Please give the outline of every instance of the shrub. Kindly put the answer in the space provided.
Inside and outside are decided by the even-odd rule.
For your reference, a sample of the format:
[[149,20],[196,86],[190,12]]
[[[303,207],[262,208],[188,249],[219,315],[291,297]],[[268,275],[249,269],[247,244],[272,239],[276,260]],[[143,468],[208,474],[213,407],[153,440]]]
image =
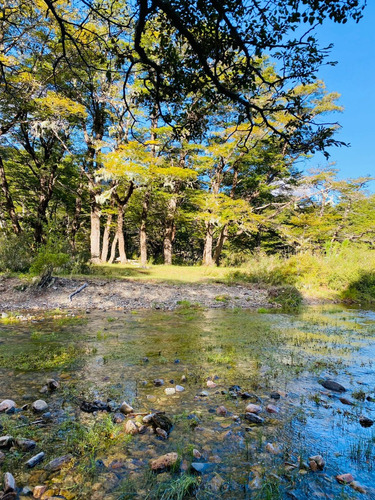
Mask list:
[[28,235],[21,233],[23,234],[17,235],[11,234],[2,236],[0,240],[0,271],[7,272],[5,271],[14,272],[27,272],[29,269],[32,261],[33,255],[30,242]]

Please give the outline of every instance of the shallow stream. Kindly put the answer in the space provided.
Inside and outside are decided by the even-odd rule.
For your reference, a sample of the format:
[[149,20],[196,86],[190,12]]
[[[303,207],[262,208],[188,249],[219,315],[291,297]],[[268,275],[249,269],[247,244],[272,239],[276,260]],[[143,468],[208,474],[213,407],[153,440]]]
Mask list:
[[[227,309],[207,310],[186,304],[175,311],[100,312],[70,316],[56,310],[39,318],[9,317],[0,322],[0,400],[13,399],[19,408],[28,403],[27,409],[10,414],[0,414],[1,435],[32,439],[38,443],[34,451],[24,452],[15,447],[7,450],[0,470],[14,474],[19,488],[47,485],[48,489],[41,498],[113,499],[252,498],[264,499],[283,498],[375,498],[375,426],[362,427],[360,416],[375,420],[375,313],[333,306],[308,307],[298,314],[266,313]],[[114,409],[126,400],[138,414],[162,410],[174,423],[166,441],[147,427],[145,433],[129,436],[124,433],[125,423],[113,423],[113,412],[86,413],[79,408],[83,400],[109,402]],[[150,472],[150,461],[169,452],[178,452],[179,460],[172,469],[158,474]],[[250,402],[261,406],[262,424],[252,423],[245,418],[245,408]],[[45,420],[31,411],[31,402],[44,399],[49,405],[50,418]],[[71,459],[61,470],[49,471],[44,468],[52,459],[71,453]],[[348,390],[344,393],[327,390],[318,382],[325,379],[337,381]],[[322,471],[311,471],[309,457],[320,454],[326,464]],[[44,461],[30,470],[24,465],[27,460],[40,451],[45,451]],[[39,393],[47,379],[56,379],[61,385],[55,392]],[[340,485],[335,476],[351,472],[356,484]],[[181,385],[185,390],[168,396],[164,390]],[[200,473],[192,469],[191,462],[203,464]],[[221,405],[228,411],[226,415],[216,414]],[[164,379],[164,385],[155,387],[154,379]],[[193,450],[200,451],[201,458],[193,457]],[[276,413],[265,411],[270,403]],[[240,396],[244,392],[251,396],[245,400]],[[133,419],[141,421],[142,414]]]

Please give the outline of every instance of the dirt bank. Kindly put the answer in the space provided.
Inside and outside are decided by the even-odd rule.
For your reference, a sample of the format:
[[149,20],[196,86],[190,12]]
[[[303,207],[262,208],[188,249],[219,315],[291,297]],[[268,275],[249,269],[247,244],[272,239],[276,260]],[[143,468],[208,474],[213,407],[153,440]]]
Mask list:
[[[209,308],[232,307],[249,308],[270,307],[267,291],[250,286],[216,284],[173,284],[124,280],[112,280],[94,279],[84,280],[61,278],[55,278],[52,284],[48,288],[40,289],[34,286],[27,286],[20,280],[16,278],[0,278],[0,312],[16,310],[45,310],[57,308],[67,309],[122,309],[126,310],[156,308],[171,310],[177,307],[182,300],[196,303]],[[89,285],[77,295],[70,301],[69,296],[85,283]]]

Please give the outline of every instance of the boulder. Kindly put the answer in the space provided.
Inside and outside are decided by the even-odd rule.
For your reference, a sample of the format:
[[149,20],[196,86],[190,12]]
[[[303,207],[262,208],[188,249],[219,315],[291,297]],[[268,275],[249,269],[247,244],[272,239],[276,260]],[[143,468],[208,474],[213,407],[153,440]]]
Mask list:
[[48,408],[48,404],[43,400],[37,400],[32,403],[32,408],[34,412],[39,413],[45,412]]
[[10,410],[14,408],[16,408],[16,404],[13,400],[9,399],[4,399],[0,404],[0,412],[5,412]]
[[374,423],[375,422],[371,419],[365,416],[360,416],[359,421],[359,422],[361,426],[366,428],[371,427]]
[[325,379],[327,380],[320,380],[319,383],[325,388],[332,391],[339,392],[346,392],[346,388],[337,382],[330,379]]
[[14,478],[12,474],[8,472],[7,471],[4,475],[4,492],[5,494],[13,492],[17,491],[16,490],[16,483]]
[[208,472],[214,467],[214,464],[210,463],[192,462],[191,465],[192,470],[200,474]]

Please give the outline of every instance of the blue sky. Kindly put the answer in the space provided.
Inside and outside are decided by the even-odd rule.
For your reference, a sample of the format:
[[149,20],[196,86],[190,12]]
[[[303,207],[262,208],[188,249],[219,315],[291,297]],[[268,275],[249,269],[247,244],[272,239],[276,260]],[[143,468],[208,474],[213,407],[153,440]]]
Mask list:
[[[369,0],[362,20],[357,24],[351,21],[344,25],[327,22],[318,32],[318,37],[323,46],[334,43],[330,59],[339,63],[335,66],[324,66],[319,73],[319,78],[324,80],[329,91],[338,91],[341,95],[339,103],[345,108],[344,112],[335,115],[335,119],[341,124],[342,128],[336,135],[337,139],[351,144],[351,148],[331,148],[329,151],[331,155],[329,162],[336,162],[335,167],[340,170],[340,177],[344,178],[371,175],[375,177],[375,44],[375,0]],[[328,165],[322,154],[318,154],[309,162],[306,168]],[[370,190],[375,191],[375,182],[373,182]]]

